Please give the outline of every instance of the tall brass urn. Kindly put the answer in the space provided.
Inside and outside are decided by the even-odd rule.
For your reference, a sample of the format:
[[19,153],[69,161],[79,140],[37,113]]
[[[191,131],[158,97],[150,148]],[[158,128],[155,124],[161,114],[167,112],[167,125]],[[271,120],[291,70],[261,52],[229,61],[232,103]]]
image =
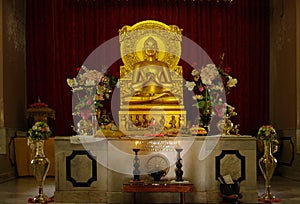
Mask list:
[[272,155],[272,143],[269,141],[264,141],[264,154],[259,160],[259,166],[263,174],[265,181],[265,193],[259,197],[266,200],[275,199],[275,197],[270,191],[270,186],[271,188],[270,181],[273,175],[277,162],[276,158]]
[[33,198],[33,202],[36,203],[47,203],[47,196],[44,195],[43,190],[44,182],[48,171],[50,166],[50,162],[48,158],[45,156],[44,151],[44,140],[40,140],[35,142],[35,155],[33,159],[32,158],[31,163],[33,170],[34,176],[38,185],[39,189],[38,191],[38,195]]
[[272,146],[278,144],[278,138],[275,130],[272,126],[268,125],[264,126],[263,126],[259,129],[258,136],[257,134],[258,139],[262,141],[264,146],[264,152],[263,156],[259,159],[258,163],[265,180],[265,193],[260,196],[261,199],[266,200],[271,200],[275,199],[275,196],[271,193],[270,188],[271,188],[270,181],[274,173],[275,167],[276,169],[277,162],[276,158],[273,155],[273,150]]

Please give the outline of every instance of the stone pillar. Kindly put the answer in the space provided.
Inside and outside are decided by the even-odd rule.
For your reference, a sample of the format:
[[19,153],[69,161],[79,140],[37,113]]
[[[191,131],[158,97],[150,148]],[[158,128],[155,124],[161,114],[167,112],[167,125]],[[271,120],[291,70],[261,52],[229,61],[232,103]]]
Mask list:
[[296,149],[298,154],[300,154],[300,91],[299,93],[300,87],[300,12],[300,2],[298,1],[296,1],[296,34],[297,42],[296,46],[297,46],[296,50],[297,68],[297,106],[297,124],[296,139],[297,143],[296,144]]
[[284,176],[299,179],[299,176],[294,173],[300,171],[300,160],[299,156],[300,150],[300,94],[300,40],[300,2],[296,0],[285,1],[283,0],[274,0],[270,2],[270,41],[270,123],[275,126],[281,138],[281,145],[279,153],[277,153],[278,165],[277,171]]
[[26,94],[26,74],[25,51],[25,1],[21,0],[0,0],[0,69],[0,164],[1,162],[0,171],[0,182],[15,176],[15,171],[9,161],[8,145],[10,138],[15,135],[17,130],[22,130],[25,126]]
[[0,0],[0,35],[0,128],[4,127],[4,102],[3,97],[4,99],[3,92],[3,20],[2,15],[3,17],[3,11],[2,7],[3,3],[3,0]]

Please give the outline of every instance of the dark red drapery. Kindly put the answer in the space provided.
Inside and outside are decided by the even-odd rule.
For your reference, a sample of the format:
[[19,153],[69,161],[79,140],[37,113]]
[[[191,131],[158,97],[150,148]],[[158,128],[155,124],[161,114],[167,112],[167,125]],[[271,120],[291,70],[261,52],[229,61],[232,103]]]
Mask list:
[[[157,20],[169,25],[177,25],[183,29],[183,35],[200,45],[208,54],[215,63],[219,64],[219,55],[224,52],[226,54],[224,64],[232,68],[231,74],[238,79],[237,87],[233,89],[227,99],[237,110],[238,116],[233,120],[240,124],[240,130],[242,134],[254,134],[262,124],[268,123],[269,105],[269,0],[236,0],[231,3],[226,2],[181,0],[133,0],[123,1],[113,0],[109,1],[99,0],[27,0],[26,41],[27,81],[27,104],[33,104],[40,95],[41,100],[56,110],[56,135],[73,135],[72,127],[73,123],[72,114],[72,93],[66,82],[66,78],[71,78],[77,75],[76,68],[81,66],[87,57],[101,44],[114,37],[118,36],[118,30],[125,25],[132,25],[143,20]],[[184,76],[187,80],[191,67],[182,59],[180,63],[184,68]],[[119,60],[110,67],[111,72],[117,75],[122,62]],[[181,54],[190,55],[195,55],[191,50],[183,49]]]

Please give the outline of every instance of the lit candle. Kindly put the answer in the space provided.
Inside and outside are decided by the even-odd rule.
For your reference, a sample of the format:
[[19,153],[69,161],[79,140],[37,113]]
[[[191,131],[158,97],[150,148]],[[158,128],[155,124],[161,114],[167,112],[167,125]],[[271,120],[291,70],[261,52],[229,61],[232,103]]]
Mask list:
[[178,149],[181,148],[180,143],[179,139],[178,141],[177,139],[177,147]]
[[135,148],[139,147],[138,146],[139,141],[135,141]]

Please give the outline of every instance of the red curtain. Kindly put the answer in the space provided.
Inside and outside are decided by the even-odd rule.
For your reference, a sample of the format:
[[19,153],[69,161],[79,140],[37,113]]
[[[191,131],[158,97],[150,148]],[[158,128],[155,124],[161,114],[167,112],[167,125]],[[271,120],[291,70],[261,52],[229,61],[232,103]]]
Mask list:
[[[56,110],[56,135],[70,135],[74,133],[71,127],[73,123],[72,112],[72,93],[66,82],[67,78],[76,77],[77,72],[76,68],[80,67],[86,59],[98,46],[112,38],[118,36],[118,30],[125,25],[132,25],[143,20],[157,20],[169,25],[177,25],[184,30],[182,34],[202,47],[216,64],[218,64],[220,54],[225,53],[224,65],[232,68],[231,74],[238,79],[237,87],[233,89],[227,99],[236,109],[239,115],[234,118],[234,122],[240,123],[240,134],[255,134],[261,125],[268,123],[269,105],[269,0],[235,0],[231,3],[225,2],[190,0],[113,0],[109,1],[97,0],[27,0],[26,41],[27,81],[27,103],[31,104],[37,101],[38,96],[52,108]],[[179,64],[183,66],[185,79],[189,78],[191,67],[185,60],[181,60]],[[122,63],[120,59],[108,68],[114,74],[118,77],[119,67]],[[195,57],[193,51],[183,47],[182,55]],[[113,55],[119,54],[119,44],[114,44],[115,50],[110,50]],[[107,52],[105,57],[109,58],[111,53]],[[99,66],[106,64],[99,61]]]

